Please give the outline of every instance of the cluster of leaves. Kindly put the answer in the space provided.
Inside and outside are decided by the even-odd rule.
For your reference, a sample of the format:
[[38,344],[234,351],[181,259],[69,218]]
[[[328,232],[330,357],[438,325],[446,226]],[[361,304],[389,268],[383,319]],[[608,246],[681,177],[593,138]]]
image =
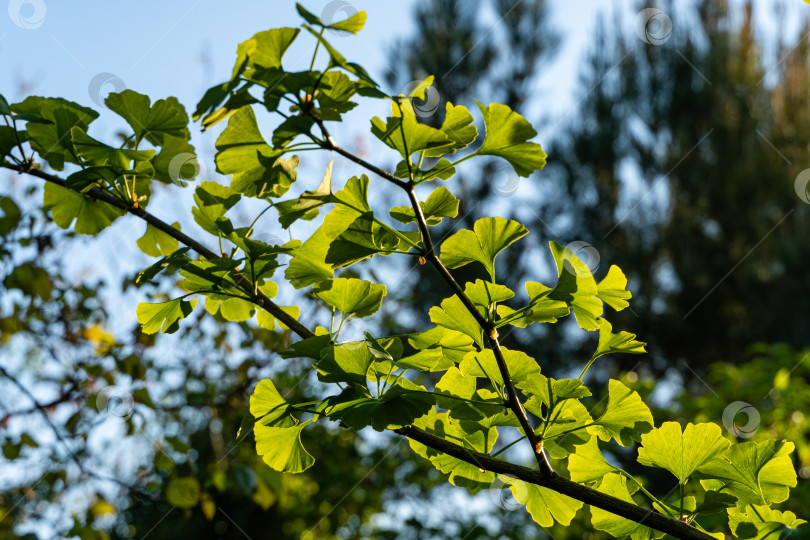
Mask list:
[[[609,353],[644,353],[644,344],[627,332],[614,332],[604,311],[625,309],[631,296],[623,272],[614,265],[600,282],[569,248],[550,242],[558,279],[554,286],[527,281],[523,300],[496,279],[496,256],[529,233],[520,222],[488,216],[446,238],[434,251],[429,228],[458,215],[459,201],[446,186],[438,186],[421,202],[416,195],[417,186],[451,179],[460,163],[477,156],[501,157],[524,178],[544,167],[546,157],[529,122],[504,104],[479,105],[485,133],[480,135],[468,108],[447,103],[443,124],[435,128],[419,122],[411,100],[424,98],[432,76],[407,95],[386,95],[362,67],[345,59],[323,36],[326,29],[357,33],[366,21],[362,11],[338,24],[327,24],[298,5],[303,30],[316,40],[311,69],[293,73],[282,68],[282,56],[302,32],[294,28],[268,29],[239,45],[231,79],[206,91],[193,116],[206,129],[228,120],[216,142],[216,171],[233,177],[228,187],[208,180],[195,188],[193,218],[205,233],[234,247],[218,256],[190,257],[189,247],[179,248],[176,234],[150,226],[137,246],[160,260],[139,274],[138,281],[145,284],[163,272],[179,272],[185,295],[164,302],[138,305],[137,316],[145,333],[176,331],[202,295],[208,312],[238,323],[250,320],[270,331],[283,322],[266,308],[278,289],[276,271],[288,256],[283,278],[296,289],[307,289],[333,313],[330,327],[308,331],[282,357],[311,360],[320,380],[336,392],[313,401],[290,402],[270,379],[259,381],[250,403],[257,452],[274,471],[300,474],[316,461],[301,442],[302,431],[328,419],[350,429],[399,430],[409,426],[467,449],[473,459],[463,460],[411,439],[411,447],[456,485],[475,491],[498,483],[508,487],[539,525],[568,524],[584,503],[540,484],[501,476],[476,465],[475,454],[497,455],[526,438],[542,467],[546,456],[566,464],[571,479],[620,501],[636,504],[636,495],[663,515],[701,528],[699,517],[726,511],[732,533],[741,537],[761,537],[780,527],[800,524],[795,515],[770,508],[786,500],[797,479],[789,456],[794,444],[776,440],[732,444],[715,424],[656,424],[638,393],[617,380],[609,380],[607,406],[596,416],[585,404],[592,391],[582,381],[594,361]],[[68,227],[75,218],[77,233],[98,234],[121,213],[85,195],[100,189],[138,210],[149,204],[150,181],[184,183],[179,167],[194,160],[184,108],[172,98],[151,104],[149,98],[128,90],[108,96],[106,105],[127,122],[133,131],[117,149],[86,135],[96,112],[59,98],[29,98],[18,104],[0,104],[9,125],[0,130],[0,153],[5,166],[29,173],[35,165],[24,153],[24,142],[56,171],[69,162],[81,168],[66,178],[66,188],[48,184],[44,199],[59,226]],[[432,327],[418,333],[341,341],[344,323],[378,313],[387,292],[384,285],[336,272],[365,260],[396,254],[428,262],[442,273],[452,294],[429,311]],[[576,378],[554,379],[544,375],[534,357],[499,346],[498,332],[540,324],[553,324],[571,313],[582,330],[598,332],[598,347]],[[412,205],[387,209],[397,226],[385,221],[369,202],[370,177],[355,175],[335,190],[330,166],[319,188],[279,201],[297,180],[298,152],[327,149],[347,157],[406,192]],[[338,122],[356,106],[356,96],[391,101],[391,116],[371,119],[370,133],[402,158],[391,174],[340,148],[328,133],[326,122]],[[670,472],[678,487],[671,496],[653,495],[635,476],[608,463],[599,442],[638,448],[638,463]],[[308,238],[275,245],[252,238],[259,218],[273,208],[284,230],[300,220],[313,221],[326,206],[332,208]],[[592,526],[618,537],[657,538],[664,534],[598,507],[591,507]],[[245,197],[268,204],[249,227],[237,227],[226,214]],[[479,263],[489,277],[458,285],[448,270]],[[268,141],[262,134],[255,115],[260,109],[282,117]],[[323,70],[314,69],[321,47],[329,57]],[[296,306],[282,309],[288,323],[299,316]],[[512,442],[498,445],[505,433]]]
[[[73,232],[59,230],[41,210],[40,189],[0,200],[0,289],[4,302],[0,316],[0,384],[4,397],[0,420],[0,448],[6,466],[20,472],[4,480],[0,494],[0,537],[35,539],[62,536],[98,540],[113,538],[173,538],[180,529],[202,538],[216,528],[220,536],[268,535],[279,538],[298,538],[308,530],[326,538],[339,529],[352,532],[381,511],[386,482],[410,451],[405,444],[395,453],[386,448],[359,450],[354,432],[314,426],[308,444],[313,453],[328,453],[334,460],[322,460],[304,474],[288,475],[269,469],[253,449],[248,397],[257,380],[271,375],[292,401],[312,400],[312,383],[301,378],[308,369],[303,361],[276,373],[272,353],[289,348],[289,333],[229,321],[202,311],[170,338],[134,331],[113,335],[106,312],[108,287],[75,283],[60,264],[75,245]],[[367,459],[377,463],[374,474],[332,513],[324,518],[322,507],[340,499],[367,472]],[[63,504],[79,493],[83,504]],[[428,465],[410,473],[423,479]],[[347,515],[360,516],[361,522],[347,523]],[[181,351],[171,345],[175,336],[183,345]]]
[[[806,412],[810,403],[810,395],[807,382],[808,368],[806,360],[810,351],[793,349],[783,344],[758,344],[751,347],[747,360],[744,364],[724,363],[712,364],[704,381],[708,387],[697,381],[695,387],[686,389],[675,401],[674,408],[678,416],[686,416],[700,422],[722,417],[734,433],[749,441],[766,442],[779,433],[795,443],[799,474],[803,478],[810,476],[810,424]],[[804,512],[803,501],[807,499],[807,483],[801,481],[784,508],[795,513]],[[673,415],[674,411],[661,410],[661,415]],[[651,388],[655,381],[640,381]]]

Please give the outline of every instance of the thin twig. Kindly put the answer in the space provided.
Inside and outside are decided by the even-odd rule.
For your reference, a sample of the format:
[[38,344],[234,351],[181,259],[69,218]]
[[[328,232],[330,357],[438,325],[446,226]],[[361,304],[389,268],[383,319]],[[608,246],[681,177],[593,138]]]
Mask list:
[[[205,258],[211,260],[220,258],[219,255],[196,240],[149,213],[142,208],[130,205],[101,189],[94,187],[83,194],[88,197],[111,205],[138,217],[154,227],[189,247]],[[233,271],[231,275],[239,287],[246,292],[253,302],[270,313],[278,320],[304,339],[315,336],[314,333],[280,308],[260,291],[255,291],[249,279],[239,272]],[[16,169],[6,166],[21,173],[25,173],[66,188],[66,182],[61,178],[44,172],[39,169],[21,167]]]

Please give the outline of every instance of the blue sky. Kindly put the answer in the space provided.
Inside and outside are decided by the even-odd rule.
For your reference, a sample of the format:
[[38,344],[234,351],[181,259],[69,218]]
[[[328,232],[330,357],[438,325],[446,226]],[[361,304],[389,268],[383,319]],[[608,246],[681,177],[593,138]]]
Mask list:
[[[174,95],[191,111],[206,88],[229,79],[237,45],[257,32],[279,26],[297,26],[301,22],[292,0],[238,1],[227,4],[210,0],[128,3],[85,1],[80,4],[45,0],[10,0],[7,14],[0,13],[0,92],[12,103],[29,95],[60,96],[100,110],[102,116],[91,126],[91,135],[108,141],[123,121],[99,105],[108,92],[128,88],[149,95],[153,100]],[[366,28],[357,36],[327,36],[346,57],[365,66],[376,79],[384,84],[388,52],[396,39],[413,33],[413,1],[391,2],[320,0],[302,2],[311,11],[320,15],[338,10],[338,19],[359,8],[368,12]],[[132,239],[142,235],[143,224],[135,220],[121,220],[96,239],[80,239],[72,244],[68,261],[75,279],[104,279],[109,283],[118,281],[122,272],[134,272],[153,262],[136,248]],[[572,20],[564,7],[555,16],[559,26],[569,26],[562,33],[565,39],[559,58],[540,82],[538,98],[553,105],[543,107],[542,114],[558,114],[574,105],[574,87],[581,48],[587,44],[592,18]],[[374,147],[367,137],[370,116],[388,114],[386,103],[374,101],[352,112],[349,123],[333,128],[333,134],[348,148]],[[319,182],[330,155],[304,155],[298,178],[302,189],[311,189]],[[222,124],[204,136],[192,127],[196,147],[208,179],[213,179],[213,142]],[[285,65],[289,70],[307,69],[311,56],[311,40],[299,39],[285,56]],[[176,216],[177,197],[156,197],[150,209],[161,217]],[[343,159],[335,163],[336,182],[361,172]],[[120,310],[122,314],[119,329],[133,323],[132,310]],[[584,13],[596,13],[597,0],[586,0]],[[184,230],[195,230],[193,221],[179,218]],[[482,15],[487,26],[495,22],[490,12]],[[381,186],[378,194],[387,198],[386,186]],[[488,32],[478,39],[482,41],[495,37]],[[181,200],[190,204],[188,189]],[[128,298],[132,306],[143,298]],[[108,262],[102,265],[95,262],[102,258]],[[119,256],[105,257],[108,252]]]
[[[237,45],[259,31],[281,26],[297,26],[300,22],[292,0],[237,0],[227,3],[210,0],[143,1],[126,3],[102,1],[8,0],[8,13],[0,13],[0,92],[13,103],[28,95],[61,96],[101,110],[103,116],[92,125],[90,134],[107,141],[122,120],[99,106],[106,92],[128,88],[150,95],[153,100],[174,95],[191,111],[206,89],[229,78]],[[605,17],[612,23],[614,10],[622,11],[621,24],[632,30],[636,3],[629,0],[550,2],[553,21],[563,41],[557,57],[542,68],[529,110],[520,111],[541,129],[537,141],[547,146],[556,130],[575,119],[576,105],[587,89],[580,88],[577,81],[585,53],[591,45],[597,19]],[[316,15],[331,11],[343,16],[358,8],[368,12],[366,28],[357,36],[329,36],[330,41],[348,58],[363,64],[381,84],[388,69],[387,54],[396,39],[413,33],[412,10],[418,0],[388,1],[354,0],[309,0],[302,3]],[[152,262],[135,247],[132,236],[142,234],[143,224],[132,219],[104,231],[102,238],[72,245],[71,258],[76,277],[105,278],[114,283],[122,271],[133,272]],[[373,141],[367,135],[370,116],[387,114],[386,103],[374,101],[352,112],[346,124],[333,128],[333,134],[349,149],[365,149],[383,166],[394,165],[393,158],[378,158]],[[303,155],[298,185],[304,190],[316,187],[331,156],[320,153]],[[222,124],[212,133],[202,135],[193,127],[195,145],[209,178],[213,180],[213,142]],[[311,53],[310,42],[300,38],[284,58],[287,69],[307,69]],[[177,197],[157,197],[150,208],[161,216],[176,215]],[[755,1],[763,31],[774,31],[771,2]],[[783,20],[795,23],[809,7],[799,0],[787,0]],[[344,160],[335,161],[335,179],[342,181],[360,171]],[[109,269],[98,266],[98,249],[120,253],[120,257],[107,257]],[[492,39],[489,28],[496,22],[491,12],[481,15],[487,30],[478,40]],[[507,202],[512,205],[531,205],[531,198],[513,197]],[[195,229],[194,222],[180,220],[184,230]],[[386,198],[388,186],[382,185],[376,195]],[[686,24],[672,13],[673,25]],[[544,128],[536,122],[545,118]]]

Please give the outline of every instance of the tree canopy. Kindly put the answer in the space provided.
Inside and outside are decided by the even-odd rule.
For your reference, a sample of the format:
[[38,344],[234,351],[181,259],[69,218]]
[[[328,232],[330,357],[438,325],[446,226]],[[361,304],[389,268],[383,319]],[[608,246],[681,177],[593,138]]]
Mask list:
[[[28,97],[17,104],[0,97],[0,157],[4,168],[40,182],[42,202],[26,215],[11,198],[1,199],[5,288],[10,291],[2,320],[3,342],[41,363],[49,397],[44,400],[3,365],[0,372],[32,406],[10,412],[3,423],[37,416],[46,436],[18,421],[3,442],[3,454],[12,461],[48,457],[50,472],[3,498],[4,513],[44,521],[31,498],[65,496],[80,478],[82,491],[95,493],[93,505],[56,526],[65,534],[87,537],[150,535],[149,522],[198,515],[225,531],[296,536],[332,533],[331,512],[363,482],[389,483],[398,473],[394,457],[408,446],[420,458],[402,481],[439,477],[472,493],[509,491],[539,527],[568,527],[585,507],[590,508],[589,528],[620,538],[724,538],[726,531],[743,538],[761,538],[804,523],[794,512],[779,509],[797,484],[792,441],[780,437],[751,440],[733,424],[712,422],[700,409],[680,421],[657,419],[631,378],[589,378],[606,355],[646,353],[643,337],[622,329],[618,315],[634,301],[625,273],[615,264],[598,277],[577,243],[547,242],[556,270],[551,280],[519,279],[505,260],[531,235],[531,227],[501,216],[460,217],[454,177],[462,162],[507,168],[519,177],[540,181],[548,157],[531,123],[508,103],[445,104],[440,122],[423,122],[418,106],[428,100],[435,76],[429,75],[403,93],[386,93],[362,66],[345,58],[331,43],[330,35],[360,33],[367,18],[362,11],[334,23],[297,6],[301,27],[268,29],[239,44],[231,77],[206,91],[191,116],[176,98],[153,99],[130,89],[111,93],[103,103],[124,129],[120,142],[105,141],[92,127],[100,112],[62,98]],[[98,288],[64,283],[58,260],[48,263],[60,242],[75,235],[94,236],[139,219],[146,227],[131,242],[154,262],[128,279],[125,287],[150,301],[129,304],[139,327],[130,341],[120,343],[107,329],[107,308]],[[387,302],[412,310],[411,302],[394,295],[374,271],[380,256],[409,260],[409,271],[439,277],[426,282],[440,299],[424,309],[429,323],[408,332],[388,332],[374,322]],[[567,321],[595,339],[588,358],[571,358],[562,377],[533,356],[531,347],[505,346],[501,337]],[[380,104],[380,115],[366,120],[369,132],[397,163],[391,170],[345,147],[329,132],[364,99]],[[213,169],[232,178],[228,184],[195,177],[201,169],[190,135],[193,124],[218,132]],[[360,166],[366,173],[343,179],[328,165],[322,179],[299,178],[298,166],[311,153],[327,153]],[[152,463],[127,471],[116,454],[110,419],[126,434],[139,436]],[[119,483],[131,489],[130,517],[113,531],[104,522],[116,509],[104,490]],[[284,52],[303,41],[313,49],[309,70],[285,69]],[[162,364],[157,335],[184,344],[183,366]],[[371,488],[367,499],[349,500],[347,512],[366,516],[381,507],[383,491]],[[363,451],[355,443],[358,432],[399,442]],[[159,192],[181,194],[170,213],[151,204]],[[526,81],[542,50],[515,63]],[[541,1],[513,15],[541,21]],[[62,423],[51,416],[62,405],[72,405],[72,415]],[[362,535],[362,524],[349,522],[340,536]],[[92,445],[102,445],[110,463],[100,463]],[[334,485],[313,482],[319,475],[342,480]],[[517,87],[504,100],[514,102],[526,92]],[[434,232],[447,223],[458,224],[443,237]],[[616,452],[631,457],[632,467],[617,462]],[[262,522],[267,509],[285,519]],[[644,479],[664,477],[674,490]],[[193,217],[193,229],[179,225],[184,215]],[[50,233],[49,220],[66,232]],[[70,346],[54,348],[54,335]],[[373,195],[390,188],[385,201]],[[790,372],[778,384],[791,385]],[[203,437],[211,444],[189,444]]]

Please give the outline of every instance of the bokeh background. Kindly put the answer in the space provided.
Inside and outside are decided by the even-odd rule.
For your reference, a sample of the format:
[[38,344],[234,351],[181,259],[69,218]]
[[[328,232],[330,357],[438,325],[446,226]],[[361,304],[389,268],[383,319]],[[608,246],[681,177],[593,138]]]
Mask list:
[[[785,507],[806,518],[810,471],[810,330],[810,190],[810,7],[799,0],[644,2],[629,1],[437,0],[385,1],[303,1],[308,10],[334,21],[365,9],[369,21],[360,36],[336,35],[329,39],[347,58],[363,65],[388,91],[399,92],[432,73],[437,83],[417,109],[424,123],[439,124],[446,100],[474,108],[474,99],[507,104],[531,120],[550,159],[545,169],[523,180],[497,160],[460,168],[451,188],[462,200],[460,227],[488,214],[518,219],[533,233],[501,257],[499,273],[507,283],[554,280],[546,245],[549,240],[576,245],[598,278],[616,263],[630,278],[632,309],[611,316],[614,327],[633,332],[649,344],[647,355],[616,358],[591,371],[589,385],[598,390],[609,377],[620,378],[652,401],[656,420],[714,421],[737,439],[788,438],[798,445],[794,460],[801,480]],[[257,381],[268,376],[301,401],[322,390],[306,365],[278,361],[291,335],[228,322],[199,310],[175,336],[142,335],[133,315],[138,301],[174,290],[176,275],[155,286],[135,288],[132,276],[152,262],[134,246],[145,226],[123,219],[96,238],[80,237],[56,227],[41,209],[42,187],[30,179],[2,172],[0,189],[0,538],[338,538],[602,538],[587,531],[586,508],[570,528],[542,529],[501,489],[472,494],[451,485],[397,437],[320,426],[306,443],[317,464],[301,476],[280,475],[264,466],[241,426],[249,420],[248,398]],[[113,139],[121,125],[102,105],[105,94],[129,88],[158,99],[172,94],[191,111],[205,90],[229,77],[237,44],[263,29],[300,24],[292,1],[68,2],[11,0],[0,18],[0,92],[13,104],[31,95],[60,96],[102,111],[93,136]],[[376,330],[403,332],[428,327],[427,310],[445,295],[435,276],[398,261],[351,269],[386,283],[390,291]],[[553,376],[577,375],[595,341],[570,324],[504,336],[508,347],[526,350]],[[386,114],[384,103],[361,104],[332,133],[344,146],[385,167],[396,163],[368,133],[370,116]],[[194,231],[190,195],[171,185],[157,192],[149,209]],[[220,128],[194,134],[202,178],[228,182],[213,171],[214,142]],[[299,170],[298,191],[316,188],[331,156],[306,155]],[[611,457],[661,487],[676,482],[633,465],[635,452],[611,446]],[[282,303],[298,303],[305,321],[325,320],[315,303],[281,287]],[[288,70],[308,68],[309,45],[295,45],[284,59]],[[351,163],[335,161],[336,183],[360,172]],[[377,203],[393,206],[397,191],[383,187],[374,192]],[[269,219],[260,234],[279,238],[288,234]],[[248,205],[235,220],[249,223],[256,216]],[[460,269],[460,280],[475,279],[473,270]],[[800,528],[790,538],[810,537]]]

